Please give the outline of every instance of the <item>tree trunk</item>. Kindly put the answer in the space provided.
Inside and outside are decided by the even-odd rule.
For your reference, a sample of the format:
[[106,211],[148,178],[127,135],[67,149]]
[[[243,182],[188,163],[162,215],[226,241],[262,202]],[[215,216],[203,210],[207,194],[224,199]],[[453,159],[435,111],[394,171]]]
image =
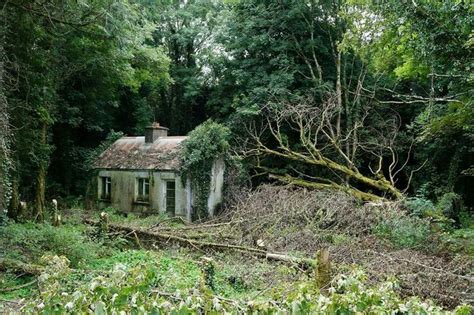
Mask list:
[[343,109],[342,102],[342,96],[341,75],[341,53],[337,47],[335,48],[339,51],[337,51],[336,62],[336,93],[338,110],[337,123],[336,129],[337,135],[337,139],[339,139],[341,135],[341,118]]
[[[5,93],[5,63],[4,65],[5,57],[4,44],[5,30],[5,26],[0,29],[0,216],[4,215],[9,202],[9,191],[10,179],[9,175],[11,160],[9,147],[10,137],[9,121],[7,105],[7,99]],[[0,20],[4,20],[5,16],[3,9],[0,13]]]
[[43,270],[43,267],[37,265],[27,264],[20,261],[6,258],[0,258],[0,270],[3,271],[12,271],[19,274],[40,275]]
[[[38,172],[36,180],[36,189],[34,210],[33,214],[36,220],[41,222],[44,220],[45,204],[45,190],[46,184],[47,162],[44,158],[40,163]],[[47,123],[43,122],[41,127],[40,144],[44,148],[47,144]]]
[[325,291],[330,287],[331,277],[331,266],[329,258],[329,250],[326,248],[322,248],[317,254],[316,280],[317,285],[320,290]]
[[20,215],[20,210],[21,210],[20,206],[19,185],[18,178],[14,178],[12,182],[12,188],[10,204],[9,205],[8,216],[12,219],[16,221]]
[[[326,167],[334,171],[340,172],[351,179],[375,189],[399,199],[404,195],[385,178],[376,179],[368,177],[355,170],[348,168],[345,164],[340,164],[324,157],[318,158],[312,158],[298,152],[285,148],[286,152],[281,152],[274,150],[263,148],[264,152],[285,158],[306,163],[310,165],[317,165]],[[367,200],[379,199],[381,198],[369,193],[365,193],[350,187],[350,192],[360,199]],[[330,184],[312,183],[305,180],[297,181],[293,184],[307,186],[307,182],[315,188],[339,188],[339,185]],[[291,178],[291,182],[296,179]]]

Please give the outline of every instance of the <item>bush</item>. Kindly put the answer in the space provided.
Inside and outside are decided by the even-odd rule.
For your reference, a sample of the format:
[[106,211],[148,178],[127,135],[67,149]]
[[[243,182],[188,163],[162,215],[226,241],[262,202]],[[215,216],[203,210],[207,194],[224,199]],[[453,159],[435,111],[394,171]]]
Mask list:
[[461,212],[463,212],[463,208],[462,197],[455,193],[451,192],[443,195],[439,200],[437,204],[437,210],[443,214],[443,215],[452,220],[459,225],[460,217]]
[[454,230],[450,233],[446,233],[442,234],[440,239],[442,247],[446,250],[450,252],[459,253],[463,253],[472,257],[474,257],[474,229],[470,228],[463,229],[458,229]]
[[376,234],[389,240],[396,246],[402,248],[412,248],[422,246],[426,244],[430,235],[430,228],[429,224],[426,220],[415,217],[405,216],[391,218],[381,223],[376,227],[375,232]]
[[415,197],[411,198],[407,198],[405,202],[405,205],[409,210],[412,214],[420,217],[424,216],[428,213],[433,212],[431,211],[435,210],[435,206],[432,201],[429,200],[422,197]]
[[25,223],[23,224],[11,224],[4,227],[0,227],[0,251],[7,254],[10,258],[26,261],[32,261],[36,262],[42,256],[49,253],[52,254],[65,256],[70,260],[72,265],[75,266],[82,262],[88,262],[97,258],[100,252],[104,250],[102,246],[96,242],[91,241],[85,234],[86,230],[85,226],[69,225],[64,225],[56,227],[46,224]]

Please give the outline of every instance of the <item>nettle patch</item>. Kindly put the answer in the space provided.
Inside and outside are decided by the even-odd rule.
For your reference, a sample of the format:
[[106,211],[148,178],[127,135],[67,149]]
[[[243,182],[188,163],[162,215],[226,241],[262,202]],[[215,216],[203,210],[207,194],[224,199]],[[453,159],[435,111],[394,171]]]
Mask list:
[[210,187],[213,163],[218,159],[228,160],[228,155],[230,131],[227,127],[209,120],[199,126],[190,133],[188,138],[183,142],[182,175],[183,185],[189,178],[191,181],[191,187],[194,193],[194,214],[196,218],[207,217],[207,203],[210,192]]

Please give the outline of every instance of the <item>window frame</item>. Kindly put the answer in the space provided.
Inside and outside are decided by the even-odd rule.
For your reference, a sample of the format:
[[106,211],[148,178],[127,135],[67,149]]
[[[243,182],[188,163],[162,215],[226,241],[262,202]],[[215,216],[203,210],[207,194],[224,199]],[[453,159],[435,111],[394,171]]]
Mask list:
[[111,200],[112,182],[111,177],[109,176],[100,176],[100,190],[99,199],[102,200],[110,201]]
[[[165,211],[171,214],[171,215],[175,215],[176,213],[176,181],[174,180],[166,180],[165,183]],[[169,191],[173,191],[173,195],[172,199],[171,199],[169,195]],[[173,184],[173,188],[171,190],[168,186],[169,184]],[[172,204],[172,208],[170,208],[169,200],[172,200]]]
[[135,202],[149,203],[150,197],[150,179],[147,177],[137,177],[136,180],[135,200]]

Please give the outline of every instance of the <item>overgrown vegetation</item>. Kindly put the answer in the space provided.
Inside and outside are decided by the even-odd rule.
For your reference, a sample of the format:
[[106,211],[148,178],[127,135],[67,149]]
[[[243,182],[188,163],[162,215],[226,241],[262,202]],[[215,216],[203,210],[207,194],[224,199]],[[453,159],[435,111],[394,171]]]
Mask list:
[[325,313],[333,314],[344,313],[370,313],[387,314],[395,312],[407,313],[448,314],[468,315],[472,309],[467,306],[460,306],[452,312],[444,311],[430,302],[423,302],[415,298],[404,300],[400,298],[394,289],[396,285],[392,282],[384,283],[374,288],[368,288],[364,282],[364,274],[359,271],[354,271],[348,275],[340,275],[335,278],[328,295],[322,295],[312,282],[308,281],[301,283],[288,293],[285,300],[269,301],[238,301],[216,296],[210,287],[205,287],[205,279],[201,278],[190,292],[179,290],[170,293],[160,290],[160,269],[163,265],[159,264],[155,266],[141,266],[131,269],[117,265],[109,275],[95,279],[72,293],[63,292],[57,278],[48,277],[45,285],[45,291],[41,299],[27,306],[25,310],[46,314],[60,312],[86,312],[90,310],[100,314],[120,312],[135,313],[177,313],[182,314],[211,313],[258,313],[269,314],[287,312],[294,314]]
[[93,240],[86,235],[87,227],[82,225],[64,225],[57,227],[47,224],[23,223],[25,224],[13,224],[0,228],[0,245],[2,249],[9,249],[4,252],[8,258],[11,258],[26,262],[37,261],[44,255],[58,255],[68,257],[72,267],[76,267],[80,265],[89,263],[97,259],[102,254],[106,254],[108,249],[101,244]]
[[[39,312],[172,312],[351,313],[443,313],[440,308],[422,300],[429,299],[452,310],[462,303],[473,303],[474,208],[473,187],[474,110],[472,89],[474,8],[469,1],[446,0],[381,1],[345,0],[270,1],[250,0],[226,1],[214,0],[160,1],[134,0],[58,1],[8,0],[0,8],[0,258],[0,297],[7,310]],[[221,214],[211,222],[194,225],[164,215],[145,217],[133,213],[124,218],[119,209],[105,209],[101,231],[85,224],[98,216],[82,196],[95,196],[93,158],[120,135],[142,135],[146,125],[158,121],[169,128],[170,135],[190,135],[183,147],[182,183],[192,178],[196,219],[205,219],[213,161],[239,159],[249,187],[241,187],[230,177]],[[334,271],[331,287],[317,288],[312,268],[316,254],[329,253]],[[365,273],[348,271],[346,267],[356,263]],[[384,282],[393,275],[400,286]],[[461,306],[453,312],[463,314],[470,311]],[[56,216],[51,220],[50,206]]]
[[[341,192],[336,194],[322,191],[315,192],[308,189],[261,185],[258,189],[241,198],[229,213],[231,225],[229,234],[236,235],[237,239],[251,245],[262,241],[270,251],[293,253],[299,255],[312,256],[322,248],[329,248],[334,261],[344,264],[356,264],[367,267],[366,271],[371,281],[382,281],[381,275],[392,275],[399,279],[404,292],[409,295],[414,294],[424,297],[431,297],[453,306],[469,297],[472,291],[464,291],[467,287],[472,286],[472,237],[459,235],[450,226],[428,217],[418,216],[400,202],[392,202],[376,204],[361,204],[353,197]],[[461,273],[451,273],[454,268]]]
[[199,126],[189,134],[189,138],[184,141],[182,154],[183,158],[182,175],[183,184],[186,185],[187,179],[191,180],[192,190],[194,194],[194,211],[195,219],[200,218],[205,218],[207,214],[208,202],[213,163],[217,160],[221,159],[225,161],[228,157],[230,130],[226,127],[212,121],[207,121]]
[[[40,277],[28,275],[18,277],[18,273],[6,264],[7,272],[0,277],[0,295],[3,300],[24,305],[32,311],[47,313],[53,311],[81,311],[83,307],[111,310],[135,310],[139,313],[152,308],[168,311],[174,309],[193,314],[199,309],[218,312],[224,309],[235,312],[252,309],[271,313],[296,307],[306,310],[341,310],[358,306],[361,310],[383,310],[427,308],[434,312],[439,308],[411,297],[414,293],[424,299],[432,299],[452,309],[469,298],[471,284],[472,260],[465,257],[439,258],[432,251],[447,241],[436,237],[440,234],[451,237],[451,242],[460,235],[435,232],[428,220],[411,216],[397,204],[373,205],[359,205],[351,196],[341,193],[336,195],[302,189],[262,186],[259,190],[237,201],[234,209],[227,209],[221,222],[187,225],[163,215],[144,217],[129,215],[125,217],[112,208],[106,210],[110,224],[130,227],[129,232],[111,229],[108,234],[81,223],[88,213],[78,209],[66,213],[65,222],[73,222],[58,227],[34,223],[12,224],[0,228],[0,248],[4,258],[42,268]],[[315,286],[317,274],[314,269],[289,263],[266,260],[248,253],[243,254],[230,250],[222,252],[214,247],[197,247],[185,239],[203,242],[242,246],[277,253],[288,253],[296,257],[313,257],[320,248],[328,248],[333,266],[333,289],[321,291]],[[148,239],[143,235],[137,236],[133,229],[161,233],[168,236],[162,239]],[[355,263],[366,272],[367,278],[359,272],[353,273],[346,267]],[[400,286],[392,284],[380,284],[394,276]],[[380,296],[384,299],[365,299],[368,293],[373,297]],[[344,280],[354,285],[341,287]],[[182,238],[179,243],[173,242],[172,237]],[[32,281],[38,281],[39,289],[32,285]],[[3,302],[5,308],[13,306],[7,302]],[[428,238],[431,246],[423,246]],[[418,286],[419,281],[424,281],[424,286]],[[466,253],[464,248],[458,253]]]

